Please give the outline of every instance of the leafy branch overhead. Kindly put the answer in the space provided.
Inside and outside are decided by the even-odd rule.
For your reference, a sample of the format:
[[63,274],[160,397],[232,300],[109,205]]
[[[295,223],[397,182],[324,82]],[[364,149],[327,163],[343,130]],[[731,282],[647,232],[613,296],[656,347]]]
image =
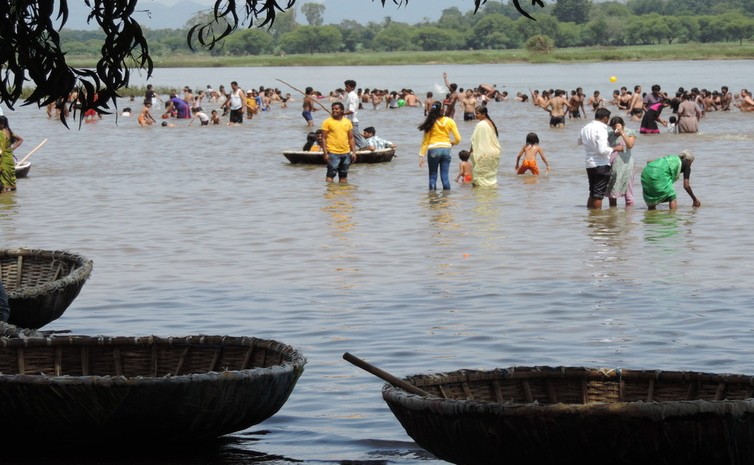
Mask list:
[[[69,106],[74,119],[91,109],[108,114],[110,102],[115,106],[119,90],[128,87],[131,69],[145,70],[150,79],[154,65],[141,26],[133,17],[139,0],[82,0],[91,11],[87,17],[87,22],[95,22],[105,34],[101,55],[94,69],[73,68],[67,64],[65,51],[61,47],[59,32],[67,22],[69,13],[67,0],[10,0],[0,3],[0,83],[0,98],[11,110],[22,96],[24,82],[31,81],[35,90],[24,100],[24,105],[35,104],[41,107],[54,102],[61,102]],[[278,14],[294,7],[296,0],[216,0],[207,21],[193,26],[187,34],[187,41],[192,50],[195,44],[210,50],[222,43],[223,39],[241,27],[269,27],[274,23]],[[519,12],[527,18],[533,19],[521,6],[518,0],[511,0]],[[487,0],[474,0],[475,14]],[[408,4],[408,0],[391,0],[397,6]],[[532,0],[532,5],[544,6],[541,0]],[[61,112],[61,120],[66,125],[65,112]],[[384,8],[388,0],[379,0]]]

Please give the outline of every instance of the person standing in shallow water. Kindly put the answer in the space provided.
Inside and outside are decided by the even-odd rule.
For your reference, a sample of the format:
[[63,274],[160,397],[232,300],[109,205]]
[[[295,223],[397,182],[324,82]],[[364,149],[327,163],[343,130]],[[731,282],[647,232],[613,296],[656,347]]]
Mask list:
[[475,108],[475,117],[478,121],[473,131],[471,138],[471,147],[470,151],[471,155],[473,182],[473,186],[479,186],[488,187],[497,185],[497,175],[501,153],[498,130],[495,124],[488,114],[488,108],[484,105],[480,105]]
[[610,116],[610,111],[605,108],[598,108],[595,114],[595,118],[581,129],[578,143],[584,146],[585,152],[585,161],[589,187],[589,195],[586,208],[598,210],[602,208],[602,202],[608,191],[608,186],[611,176],[610,154],[614,151],[623,151],[624,147],[621,143],[611,148],[608,142],[608,123]]
[[617,201],[618,197],[624,197],[626,208],[634,204],[633,186],[634,180],[634,160],[631,152],[636,140],[636,134],[633,130],[626,128],[624,120],[617,116],[612,118],[609,123],[610,129],[608,132],[608,143],[611,147],[619,144],[623,145],[623,150],[619,152],[615,151],[610,155],[611,163],[611,178],[608,186],[609,206],[613,207],[617,206]]
[[327,164],[326,182],[332,182],[337,174],[340,183],[346,183],[348,175],[349,168],[352,162],[356,161],[356,150],[353,131],[353,126],[350,120],[344,117],[344,105],[340,102],[334,102],[332,105],[332,111],[331,116],[324,121],[321,126],[322,134],[322,147],[324,159]]
[[450,190],[449,168],[451,163],[451,148],[461,142],[461,137],[456,124],[454,120],[444,115],[442,102],[436,101],[432,105],[426,119],[418,128],[424,133],[419,154],[419,167],[423,167],[425,162],[425,155],[427,159],[429,180],[429,190],[436,190],[437,179],[439,168],[443,190]]

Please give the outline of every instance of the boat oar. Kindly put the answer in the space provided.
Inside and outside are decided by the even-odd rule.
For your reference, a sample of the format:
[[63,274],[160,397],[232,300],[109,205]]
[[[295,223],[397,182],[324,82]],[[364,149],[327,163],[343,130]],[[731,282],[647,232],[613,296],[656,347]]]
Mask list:
[[45,138],[44,140],[33,149],[22,159],[17,163],[17,165],[21,165],[22,164],[34,153],[46,143],[48,139]]
[[[290,87],[296,91],[300,93],[305,97],[309,97],[306,93],[286,82],[280,79],[275,79]],[[311,98],[312,101],[321,107],[329,114],[332,116],[332,114],[330,110],[319,102],[316,98]]]
[[368,372],[380,378],[394,386],[404,390],[410,393],[422,396],[429,396],[430,394],[423,390],[413,385],[390,374],[375,366],[370,364],[363,360],[347,352],[343,354],[343,359]]

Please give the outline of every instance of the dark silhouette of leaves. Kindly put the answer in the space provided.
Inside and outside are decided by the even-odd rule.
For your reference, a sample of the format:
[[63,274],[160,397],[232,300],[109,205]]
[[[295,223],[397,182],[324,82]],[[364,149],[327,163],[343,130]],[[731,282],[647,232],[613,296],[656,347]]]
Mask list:
[[[24,83],[31,81],[35,89],[24,101],[23,105],[36,104],[41,107],[54,102],[65,102],[74,118],[83,123],[83,115],[90,110],[108,114],[110,102],[117,108],[118,91],[129,84],[131,68],[146,70],[147,79],[153,75],[153,61],[140,24],[132,17],[139,0],[82,0],[91,11],[87,17],[87,22],[96,22],[106,36],[101,48],[101,58],[93,69],[79,69],[69,66],[61,46],[59,32],[68,20],[67,0],[7,0],[0,3],[0,97],[11,110],[21,97]],[[187,43],[192,50],[197,45],[210,50],[222,45],[223,39],[241,27],[270,27],[275,21],[276,15],[293,7],[297,0],[215,0],[210,21],[192,26],[187,35]],[[522,15],[534,20],[520,5],[518,0],[512,1]],[[474,0],[475,14],[487,0]],[[408,0],[391,0],[398,6],[408,4]],[[532,5],[544,6],[541,0],[532,0]],[[67,126],[65,112],[61,112],[61,121]],[[388,0],[379,0],[384,8]]]

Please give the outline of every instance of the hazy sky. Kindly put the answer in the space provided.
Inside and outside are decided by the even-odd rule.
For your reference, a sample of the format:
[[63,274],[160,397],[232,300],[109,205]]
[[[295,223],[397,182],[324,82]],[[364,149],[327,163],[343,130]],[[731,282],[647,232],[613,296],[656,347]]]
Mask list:
[[[464,13],[473,10],[474,0],[410,0],[397,6],[391,0],[387,0],[384,8],[379,0],[297,0],[294,6],[297,12],[297,21],[301,24],[306,24],[306,18],[300,11],[301,6],[307,3],[319,3],[325,5],[324,24],[337,24],[347,19],[364,24],[371,22],[382,22],[388,15],[393,21],[411,24],[416,24],[425,20],[437,21],[445,9],[455,7]],[[214,0],[139,0],[134,18],[149,29],[182,28],[191,17],[201,10],[206,10],[214,6]],[[66,26],[72,29],[93,29],[97,27],[95,21],[87,25],[86,18],[90,11],[82,1],[68,1],[70,15]],[[279,3],[286,4],[287,0],[280,0]],[[240,5],[243,0],[237,0]],[[493,2],[502,0],[487,0]]]
[[[421,21],[425,18],[435,21],[440,17],[442,10],[452,7],[456,7],[463,12],[473,10],[474,0],[410,0],[397,7],[392,0],[386,0],[384,8],[379,0],[296,0],[295,9],[299,11],[302,4],[309,3],[319,3],[325,5],[325,23],[329,24],[333,23],[337,24],[344,19],[353,19],[362,23],[382,21],[386,16],[390,16],[393,20],[413,24]],[[178,4],[181,0],[150,0],[168,5]],[[214,5],[214,0],[192,0],[196,3],[209,6]],[[304,22],[303,18],[299,22]]]

